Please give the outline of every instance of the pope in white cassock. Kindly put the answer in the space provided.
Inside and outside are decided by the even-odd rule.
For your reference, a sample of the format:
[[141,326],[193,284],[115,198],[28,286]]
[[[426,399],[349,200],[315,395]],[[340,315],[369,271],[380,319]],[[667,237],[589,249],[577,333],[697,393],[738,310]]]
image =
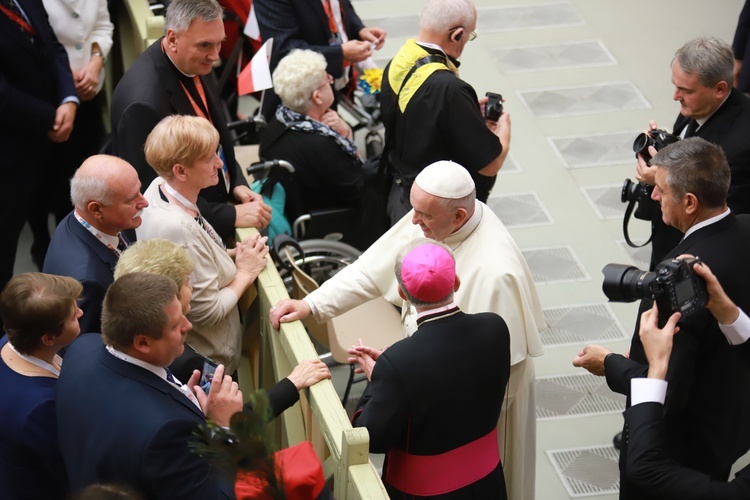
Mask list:
[[411,241],[422,236],[444,242],[455,254],[457,274],[461,277],[462,285],[455,295],[455,303],[466,313],[494,312],[500,315],[508,325],[511,341],[511,369],[507,397],[498,425],[499,444],[509,498],[534,498],[536,433],[534,385],[535,373],[532,357],[544,354],[539,332],[545,328],[541,305],[525,259],[500,219],[483,203],[475,199],[475,186],[467,170],[454,162],[439,161],[425,168],[416,178],[410,193],[410,201],[414,208],[355,261],[302,300],[282,300],[271,309],[271,322],[275,329],[281,323],[302,319],[313,313],[318,322],[322,323],[380,295],[402,309],[402,321],[405,333],[409,335],[416,330],[416,310],[400,297],[393,269],[397,253]]

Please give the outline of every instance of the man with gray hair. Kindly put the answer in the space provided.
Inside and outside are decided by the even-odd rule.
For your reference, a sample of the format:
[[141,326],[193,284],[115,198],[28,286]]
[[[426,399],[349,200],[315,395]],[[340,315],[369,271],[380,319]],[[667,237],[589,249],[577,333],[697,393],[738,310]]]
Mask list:
[[[750,448],[750,432],[747,423],[750,418],[750,376],[746,365],[722,333],[717,321],[707,308],[683,317],[679,323],[679,333],[675,338],[667,374],[669,390],[664,401],[665,452],[680,465],[708,474],[715,480],[726,481],[733,463]],[[665,257],[673,259],[686,254],[698,256],[708,265],[721,283],[728,297],[743,310],[750,308],[750,288],[746,285],[750,272],[750,215],[736,215],[725,204],[730,183],[730,170],[721,148],[701,138],[693,137],[666,146],[653,157],[656,184],[651,198],[661,204],[663,221],[686,235]],[[631,392],[631,379],[646,376],[649,366],[639,335],[637,323],[627,358],[599,345],[587,345],[572,362],[596,375],[605,376],[609,387],[614,391],[628,396],[627,407],[641,403]],[[632,480],[624,466],[628,461],[629,428],[627,422],[623,430],[624,445],[620,455],[620,499],[635,500],[661,499],[665,497],[652,489]],[[652,308],[653,299],[641,300],[640,314]],[[656,471],[653,480],[666,485],[670,480],[666,475],[658,476]]]
[[[680,112],[673,126],[673,133],[683,138],[697,136],[722,147],[731,171],[731,181],[726,204],[737,214],[750,213],[750,111],[750,98],[733,88],[734,76],[734,58],[731,46],[718,38],[702,37],[689,41],[677,51],[672,61],[672,82],[676,88],[672,99],[680,102]],[[652,248],[651,269],[682,239],[682,233],[662,222],[662,213],[656,204],[652,213]],[[653,186],[656,168],[647,164],[639,154],[635,179]],[[658,128],[656,122],[650,121],[649,130]],[[652,149],[651,156],[657,152]]]
[[467,43],[475,39],[477,14],[472,0],[428,0],[421,17],[420,31],[417,39],[408,39],[385,69],[382,82],[381,107],[386,136],[383,158],[394,178],[388,200],[388,213],[393,225],[411,208],[409,197],[412,183],[422,169],[435,161],[444,160],[454,161],[469,170],[476,187],[476,197],[485,203],[507,154],[510,143],[510,120],[507,112],[487,121],[483,113],[487,100],[486,96],[479,100],[473,88],[458,77],[459,59]]
[[71,200],[75,209],[62,220],[53,234],[42,272],[75,278],[84,286],[79,305],[84,314],[79,321],[82,333],[101,332],[100,319],[103,301],[107,288],[113,281],[113,274],[119,255],[130,243],[122,231],[140,226],[142,212],[149,204],[140,192],[141,185],[135,170],[127,161],[108,155],[96,155],[89,158],[79,167],[71,181]]
[[455,294],[455,303],[467,313],[495,312],[506,321],[511,337],[510,364],[510,378],[506,398],[498,424],[498,439],[509,499],[522,500],[534,497],[536,432],[534,385],[535,373],[532,357],[542,355],[543,349],[539,332],[546,326],[536,289],[524,257],[500,219],[483,203],[477,200],[473,181],[466,168],[454,162],[439,161],[424,168],[411,187],[410,201],[414,208],[393,227],[368,248],[352,265],[346,267],[301,301],[283,300],[271,309],[270,318],[275,329],[280,323],[303,319],[311,314],[322,323],[380,295],[402,309],[402,321],[406,334],[416,331],[417,311],[411,303],[402,299],[393,269],[398,251],[416,238],[425,237],[444,243],[454,252],[457,274],[461,277],[463,285]]
[[[174,114],[200,116],[211,121],[220,134],[219,155],[224,163],[218,184],[202,190],[197,204],[202,214],[225,242],[234,237],[235,227],[266,227],[270,221],[271,209],[262,200],[261,196],[251,191],[235,157],[232,137],[227,126],[228,118],[220,102],[218,92],[210,75],[214,64],[219,61],[219,51],[225,37],[221,6],[214,0],[174,0],[168,5],[165,21],[165,36],[155,42],[139,57],[119,82],[113,94],[111,116],[113,153],[131,163],[135,168],[145,189],[157,175],[145,159],[144,146],[148,135],[161,119]],[[229,201],[238,203],[230,206]]]

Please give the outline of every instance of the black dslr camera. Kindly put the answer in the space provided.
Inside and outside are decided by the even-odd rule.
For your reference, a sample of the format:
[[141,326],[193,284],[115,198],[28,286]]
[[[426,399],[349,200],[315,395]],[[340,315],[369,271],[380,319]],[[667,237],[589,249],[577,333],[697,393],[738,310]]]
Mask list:
[[488,97],[488,101],[484,109],[484,118],[489,121],[497,122],[501,115],[503,111],[502,95],[490,92],[487,92],[486,95]]
[[633,144],[633,150],[636,155],[640,154],[648,164],[652,158],[648,151],[648,147],[652,146],[658,151],[664,147],[680,140],[680,137],[669,133],[662,129],[655,129],[639,134],[636,138]]
[[[639,246],[631,242],[627,231],[627,225],[631,212],[636,219],[650,221],[656,204],[651,198],[653,186],[643,182],[634,182],[627,178],[623,184],[621,192],[621,203],[628,203],[624,220],[624,233],[626,241],[631,247],[638,248]],[[648,147],[652,146],[658,151],[664,147],[680,140],[680,138],[660,128],[639,134],[636,138],[632,147],[636,157],[640,154],[648,164],[652,158],[648,151]],[[637,203],[637,209],[632,210]]]
[[653,191],[653,186],[643,182],[634,182],[629,179],[625,179],[621,192],[621,203],[638,204],[633,214],[634,217],[641,220],[651,220],[651,216],[655,202],[650,198]]
[[654,298],[659,310],[659,325],[663,326],[674,312],[680,312],[685,317],[702,309],[707,304],[708,296],[705,280],[694,273],[693,266],[701,260],[697,258],[688,258],[683,260],[675,259],[667,259],[657,265],[654,272],[642,271],[633,266],[618,264],[607,264],[602,270],[604,277],[602,290],[611,302],[631,302],[646,298]]

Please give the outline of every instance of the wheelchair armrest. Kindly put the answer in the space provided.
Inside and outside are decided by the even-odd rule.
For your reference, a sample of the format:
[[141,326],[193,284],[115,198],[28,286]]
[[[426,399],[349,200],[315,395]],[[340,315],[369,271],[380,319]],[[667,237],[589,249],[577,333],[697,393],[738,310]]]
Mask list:
[[293,233],[297,239],[323,238],[327,235],[335,232],[345,234],[355,229],[359,222],[359,213],[356,209],[348,207],[339,208],[316,209],[297,218],[293,224]]

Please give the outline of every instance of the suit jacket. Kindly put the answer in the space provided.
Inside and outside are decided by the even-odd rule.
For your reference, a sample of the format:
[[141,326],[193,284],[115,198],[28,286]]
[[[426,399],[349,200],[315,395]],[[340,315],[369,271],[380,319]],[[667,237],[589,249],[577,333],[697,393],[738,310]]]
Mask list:
[[189,450],[189,443],[195,439],[194,432],[206,423],[202,411],[176,388],[150,371],[115,357],[105,349],[100,335],[91,334],[79,337],[67,351],[64,366],[57,385],[57,414],[61,450],[66,466],[72,489],[77,490],[96,482],[126,483],[150,499],[202,499],[232,498],[231,494],[217,480],[208,462]]
[[[750,143],[747,139],[750,135],[750,98],[733,88],[725,103],[696,131],[695,135],[722,147],[727,158],[731,172],[731,180],[727,202],[730,208],[737,214],[750,213]],[[674,125],[674,130],[679,132],[686,126],[689,119],[679,114]]]
[[[295,49],[309,49],[323,54],[327,62],[326,71],[336,79],[343,75],[343,52],[340,45],[330,45],[331,34],[328,20],[321,1],[295,0],[255,0],[253,4],[263,40],[274,38],[270,68],[275,69],[281,59]],[[343,23],[350,40],[359,39],[358,33],[364,26],[349,0],[340,0],[343,13]]]
[[[343,52],[339,44],[332,45],[328,19],[321,1],[295,0],[254,0],[253,4],[262,39],[274,38],[270,63],[271,72],[275,69],[281,59],[295,49],[308,49],[320,53],[325,57],[327,64],[326,71],[335,78],[340,78],[344,73],[344,63]],[[359,32],[364,26],[349,0],[339,0],[342,8],[342,23],[350,40],[359,39]],[[280,101],[272,88],[265,91],[262,113],[267,119],[271,119]]]
[[[76,94],[67,54],[50,27],[47,15],[41,2],[36,0],[17,0],[36,32],[37,42],[32,45],[18,25],[0,11],[0,116],[13,118],[0,121],[0,145],[4,151],[0,165],[15,164],[27,161],[39,147],[46,148],[50,143],[47,134],[52,128],[57,108],[65,98]],[[44,165],[32,165],[39,168]]]
[[103,300],[107,289],[112,282],[118,256],[82,225],[71,211],[59,224],[52,237],[43,267],[43,272],[63,276],[69,276],[79,281],[83,286],[83,293],[78,305],[84,313],[79,321],[82,333],[93,332],[101,333],[101,314]]
[[[179,72],[163,52],[160,38],[140,56],[122,78],[113,93],[111,115],[113,153],[131,163],[137,171],[144,191],[156,177],[155,171],[146,162],[144,148],[147,136],[161,119],[173,114],[195,115],[195,111],[180,84],[181,78],[190,81]],[[221,175],[219,184],[202,190],[198,205],[203,215],[225,241],[233,237],[236,214],[235,208],[226,204],[232,199],[231,190],[238,185],[248,185],[235,158],[233,140],[227,125],[228,119],[221,105],[211,77],[201,77],[213,123],[219,133],[230,178],[230,194]],[[193,84],[185,82],[189,88]]]
[[[418,330],[411,336],[389,347],[378,359],[372,374],[371,382],[361,398],[353,420],[355,427],[367,427],[370,437],[370,452],[383,453],[396,449],[418,455],[435,455],[455,449],[486,435],[496,427],[510,370],[510,339],[507,327],[502,318],[494,313],[466,314],[456,310],[420,318]],[[502,466],[498,465],[490,474],[476,482],[439,498],[459,498],[504,499],[506,495]],[[404,494],[386,481],[388,462],[386,458],[383,477],[385,486],[392,498],[404,498]]]
[[625,465],[629,477],[663,500],[745,500],[750,498],[750,465],[739,472],[733,481],[729,482],[712,480],[711,476],[682,466],[670,458],[664,436],[666,432],[663,415],[663,406],[658,403],[641,403],[626,410],[624,414],[625,422],[624,430],[627,443],[627,461]]
[[[675,338],[667,378],[669,385],[665,406],[666,442],[670,456],[685,466],[711,475],[718,480],[726,480],[731,466],[750,446],[750,434],[746,424],[750,416],[750,400],[746,397],[750,390],[750,374],[739,350],[729,345],[709,311],[705,309],[680,321],[681,331]],[[750,217],[729,215],[723,219],[692,233],[667,255],[669,259],[685,253],[697,255],[709,265],[732,300],[743,310],[750,310],[750,291],[745,278],[750,275],[750,262],[746,259],[750,248]],[[637,322],[628,359],[618,355],[608,356],[605,362],[605,374],[610,388],[629,397],[631,377],[645,377],[647,370],[647,362],[643,348],[637,333],[639,326]],[[621,498],[656,498],[634,487],[624,471],[621,481]],[[640,312],[651,307],[652,300],[642,300]],[[627,461],[627,449],[620,456],[621,471]]]
[[[722,147],[731,170],[731,179],[727,203],[735,214],[743,214],[750,213],[750,143],[747,139],[750,135],[750,99],[734,88],[724,104],[693,134]],[[661,211],[657,205],[652,218],[652,231],[654,235],[651,268],[663,260],[668,251],[680,242],[683,233],[663,223]],[[678,134],[687,126],[689,118],[679,114],[674,124],[673,133]]]
[[[734,55],[736,60],[744,61],[750,45],[750,1],[746,1],[740,14],[732,45]],[[735,81],[736,88],[742,92],[747,92],[750,88],[750,66],[743,65],[738,81]]]

